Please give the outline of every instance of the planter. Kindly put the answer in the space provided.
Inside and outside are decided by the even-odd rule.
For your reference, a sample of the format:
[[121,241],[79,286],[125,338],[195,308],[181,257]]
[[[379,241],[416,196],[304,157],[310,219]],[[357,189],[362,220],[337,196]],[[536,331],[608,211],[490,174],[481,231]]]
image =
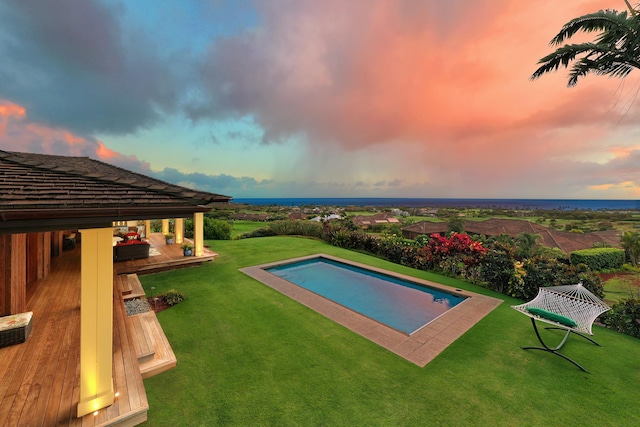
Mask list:
[[175,243],[174,239],[166,239],[166,244],[173,244]]
[[183,252],[185,257],[186,256],[192,256],[192,252],[193,253],[191,249],[186,249]]

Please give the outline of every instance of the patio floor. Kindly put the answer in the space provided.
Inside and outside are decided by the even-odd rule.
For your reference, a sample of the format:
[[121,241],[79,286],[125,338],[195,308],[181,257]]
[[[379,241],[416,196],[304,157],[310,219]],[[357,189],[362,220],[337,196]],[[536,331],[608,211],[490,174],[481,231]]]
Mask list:
[[120,286],[114,286],[119,280],[119,273],[145,273],[201,263],[212,259],[217,255],[207,250],[204,257],[184,257],[178,245],[165,245],[162,234],[150,235],[150,241],[161,254],[145,259],[114,264],[113,389],[119,394],[114,404],[99,411],[97,415],[90,414],[78,419],[75,415],[79,398],[80,291],[81,287],[80,270],[80,246],[71,251],[65,251],[52,260],[50,273],[46,278],[29,287],[27,309],[33,312],[33,327],[27,342],[0,349],[0,424],[10,426],[133,426],[144,422],[149,408],[136,352],[135,331],[130,318],[126,315]]

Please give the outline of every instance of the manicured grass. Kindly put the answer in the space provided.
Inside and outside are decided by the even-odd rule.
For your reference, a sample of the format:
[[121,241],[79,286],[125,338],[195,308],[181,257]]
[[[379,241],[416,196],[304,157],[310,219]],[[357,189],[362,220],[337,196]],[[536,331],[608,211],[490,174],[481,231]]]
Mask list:
[[605,292],[605,301],[611,305],[623,299],[636,298],[640,297],[640,288],[631,284],[639,279],[637,274],[624,274],[618,277],[614,277],[608,280],[603,284]]
[[[154,285],[157,293],[172,287],[186,293],[187,300],[157,315],[178,358],[178,367],[145,381],[150,406],[148,426],[349,426],[452,425],[533,426],[566,425],[594,426],[611,425],[640,425],[640,412],[637,406],[640,396],[640,340],[595,326],[595,337],[604,347],[598,347],[578,337],[571,337],[563,350],[592,372],[586,374],[561,358],[541,351],[523,351],[519,346],[538,344],[528,318],[508,307],[519,302],[467,283],[396,265],[362,254],[330,246],[320,241],[291,237],[268,238],[207,242],[221,255],[212,263],[199,267],[140,277],[146,289]],[[239,272],[237,268],[321,252],[502,298],[506,301],[422,369]],[[544,331],[545,335],[561,336],[558,332]]]
[[252,231],[259,228],[267,227],[269,223],[257,221],[235,220],[232,228],[231,237],[234,238],[245,233]]

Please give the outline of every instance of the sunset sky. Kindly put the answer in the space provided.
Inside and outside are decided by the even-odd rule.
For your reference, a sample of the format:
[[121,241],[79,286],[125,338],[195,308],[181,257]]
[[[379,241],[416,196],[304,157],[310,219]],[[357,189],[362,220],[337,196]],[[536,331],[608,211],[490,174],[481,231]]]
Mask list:
[[575,17],[602,9],[625,10],[624,0],[521,1],[511,0],[129,0],[13,0],[0,2],[0,150],[87,156],[181,185],[236,197],[404,197],[640,199],[640,69],[623,80],[590,75],[568,89],[566,69],[531,82],[537,61],[554,49],[547,44],[566,22]]

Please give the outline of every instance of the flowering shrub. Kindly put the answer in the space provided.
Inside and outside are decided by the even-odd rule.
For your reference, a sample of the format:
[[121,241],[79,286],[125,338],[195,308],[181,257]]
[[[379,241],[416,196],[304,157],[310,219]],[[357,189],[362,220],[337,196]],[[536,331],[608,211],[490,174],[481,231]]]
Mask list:
[[423,254],[426,265],[436,268],[445,273],[468,278],[476,278],[478,275],[478,271],[475,267],[479,265],[482,257],[486,254],[487,250],[480,242],[472,240],[467,234],[454,233],[448,238],[438,234],[432,234],[427,244],[424,248]]
[[483,259],[480,267],[482,280],[487,283],[489,288],[498,292],[503,293],[515,276],[513,257],[513,246],[500,242],[493,242],[488,246],[488,250]]

